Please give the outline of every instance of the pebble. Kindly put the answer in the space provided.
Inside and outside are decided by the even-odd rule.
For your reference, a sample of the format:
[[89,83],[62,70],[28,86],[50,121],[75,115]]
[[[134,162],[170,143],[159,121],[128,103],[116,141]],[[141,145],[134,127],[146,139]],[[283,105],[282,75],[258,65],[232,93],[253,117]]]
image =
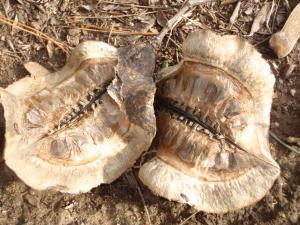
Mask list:
[[253,11],[253,7],[250,7],[246,9],[244,13],[247,15],[252,15]]
[[293,96],[295,96],[296,92],[296,90],[294,89],[290,89],[290,94]]
[[289,218],[289,219],[293,224],[297,224],[299,218],[299,214],[296,212],[292,213]]
[[75,205],[76,204],[72,203],[68,205],[64,207],[64,208],[68,210],[69,209],[73,208]]

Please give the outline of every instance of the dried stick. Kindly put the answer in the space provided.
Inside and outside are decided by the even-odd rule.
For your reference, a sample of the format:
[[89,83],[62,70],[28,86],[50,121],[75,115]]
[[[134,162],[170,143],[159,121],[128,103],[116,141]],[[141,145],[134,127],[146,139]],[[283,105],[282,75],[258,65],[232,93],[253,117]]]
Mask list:
[[0,15],[0,22],[4,23],[18,29],[26,32],[33,35],[49,41],[53,43],[62,50],[66,53],[69,54],[69,52],[62,42],[61,43],[55,40],[44,33],[34,28],[24,24],[20,22],[17,22],[8,18],[4,17]]
[[149,212],[147,207],[146,204],[144,197],[138,182],[136,179],[134,174],[132,173],[134,172],[130,172],[130,173],[124,175],[126,176],[128,181],[129,181],[131,185],[136,187],[140,196],[142,202],[144,207],[145,213],[146,213],[149,225],[153,225],[152,224]]
[[185,224],[191,219],[198,213],[200,213],[198,211],[192,214],[181,223],[178,225],[184,225]]
[[105,33],[109,33],[110,35],[114,34],[123,35],[138,35],[149,36],[153,36],[157,35],[157,33],[149,32],[140,32],[128,30],[118,29],[120,30],[108,28],[101,28],[91,24],[90,24],[79,27],[75,27],[81,30],[96,32]]
[[130,3],[114,2],[106,1],[102,1],[98,3],[102,3],[116,5],[120,5],[130,7],[141,8],[145,8],[160,9],[168,9],[168,7],[160,6],[151,5],[147,6],[143,5],[139,5]]
[[163,39],[168,32],[177,24],[182,20],[183,16],[195,6],[206,3],[216,1],[214,0],[186,0],[183,4],[181,8],[174,17],[171,18],[166,24],[163,28],[159,35],[157,37],[156,41],[159,46],[161,44]]
[[230,29],[231,27],[235,22],[239,15],[240,8],[241,4],[241,1],[238,1],[232,14],[230,18],[229,25],[230,23]]

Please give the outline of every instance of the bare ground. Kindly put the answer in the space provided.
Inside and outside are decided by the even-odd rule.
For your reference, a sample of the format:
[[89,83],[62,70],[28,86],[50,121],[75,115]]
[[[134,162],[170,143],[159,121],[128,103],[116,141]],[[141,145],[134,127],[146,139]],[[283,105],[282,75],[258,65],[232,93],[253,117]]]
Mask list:
[[[79,224],[149,224],[142,201],[137,188],[132,182],[130,177],[137,177],[138,165],[111,184],[102,185],[85,194],[76,195],[64,194],[47,191],[36,191],[28,187],[21,181],[5,165],[0,158],[0,224]],[[75,1],[53,1],[43,4],[35,4],[25,0],[15,0],[7,1],[3,0],[0,9],[0,15],[7,17],[34,27],[66,45],[71,48],[84,40],[101,40],[117,46],[121,46],[134,42],[153,43],[153,36],[137,36],[112,33],[112,28],[125,30],[129,29],[137,31],[154,33],[162,29],[159,24],[164,22],[163,16],[157,14],[158,8],[144,8],[132,7],[122,4],[109,4],[103,1]],[[228,22],[234,8],[234,4],[222,6],[218,4],[196,7],[188,19],[185,19],[176,26],[171,35],[167,35],[157,53],[157,72],[164,59],[174,65],[181,57],[181,43],[190,31],[202,28],[208,28],[220,33],[236,34],[244,37],[254,44],[273,67],[276,78],[275,95],[271,115],[271,130],[285,140],[290,136],[300,137],[300,42],[289,56],[281,60],[277,60],[268,46],[268,40],[270,33],[263,29],[251,37],[246,37],[250,30],[254,17],[265,1],[242,1],[241,14],[233,27],[228,28]],[[300,163],[299,156],[278,145],[274,140],[270,138],[271,152],[275,159],[280,165],[282,170],[281,175],[269,193],[258,203],[249,207],[230,213],[219,215],[197,212],[189,206],[170,201],[156,196],[140,183],[141,190],[149,212],[152,224],[181,224],[186,220],[185,224],[300,224]],[[66,54],[54,45],[49,44],[44,40],[35,36],[0,23],[0,86],[4,87],[28,74],[22,65],[26,62],[35,60],[51,70],[56,70],[63,66],[66,60]],[[291,9],[298,1],[275,1],[277,9],[272,18],[272,32],[276,32],[283,24],[289,12],[288,2]],[[164,14],[169,20],[179,7],[183,1],[166,1],[169,6],[162,9]],[[105,32],[91,32],[79,28],[87,24],[91,24],[102,28]],[[287,74],[288,65],[296,65],[291,74]],[[0,107],[1,123],[3,129],[3,111]],[[1,132],[0,144],[3,148],[3,132]],[[80,19],[72,17],[74,15],[80,15]],[[94,18],[83,18],[83,16],[91,16]],[[293,89],[297,92],[292,94]]]

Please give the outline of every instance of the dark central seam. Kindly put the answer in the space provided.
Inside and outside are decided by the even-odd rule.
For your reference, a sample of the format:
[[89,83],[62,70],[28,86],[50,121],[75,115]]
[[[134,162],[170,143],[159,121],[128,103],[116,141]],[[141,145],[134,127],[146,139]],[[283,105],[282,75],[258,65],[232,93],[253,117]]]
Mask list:
[[155,96],[155,104],[159,107],[161,106],[168,111],[172,113],[172,112],[177,114],[201,126],[206,129],[210,132],[218,139],[220,139],[220,136],[223,136],[223,139],[228,143],[232,145],[242,152],[244,152],[253,157],[269,164],[276,168],[273,164],[263,159],[262,159],[255,155],[251,153],[237,144],[232,140],[219,132],[218,132],[212,127],[208,124],[202,121],[198,118],[197,117],[186,112],[180,108],[176,106],[171,104],[168,99],[159,96]]
[[49,134],[52,134],[58,131],[59,131],[60,128],[65,127],[66,127],[83,116],[85,114],[90,111],[93,111],[95,106],[96,108],[98,104],[99,104],[104,93],[106,93],[108,87],[111,83],[113,79],[110,79],[100,85],[92,91],[92,94],[89,93],[86,97],[86,101],[87,99],[88,103],[84,104],[84,101],[82,99],[77,102],[75,106],[71,108],[71,111],[64,116],[53,129],[49,131]]
[[191,114],[186,112],[180,108],[175,105],[172,105],[167,99],[162,97],[156,96],[155,99],[155,101],[158,106],[162,106],[163,108],[168,110],[169,112],[173,112],[189,120],[190,121],[199,125],[205,129],[206,129],[211,133],[216,136],[221,137],[219,136],[224,136],[225,140],[229,142],[231,144],[235,145],[235,147],[237,147],[236,144],[224,135],[219,132],[214,128],[208,124],[204,122],[194,115]]

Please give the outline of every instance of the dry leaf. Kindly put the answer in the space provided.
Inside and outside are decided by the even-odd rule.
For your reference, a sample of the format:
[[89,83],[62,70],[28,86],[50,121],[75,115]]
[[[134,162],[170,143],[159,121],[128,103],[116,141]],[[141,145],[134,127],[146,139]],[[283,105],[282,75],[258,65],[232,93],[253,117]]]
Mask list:
[[7,42],[9,46],[13,52],[16,52],[15,48],[11,40],[8,39]]
[[235,3],[239,0],[224,0],[220,3],[223,5],[226,5],[234,3]]
[[[145,16],[141,16],[136,19],[140,20],[134,24],[133,29],[138,32],[147,32],[154,26],[155,22],[155,18],[152,16],[149,15]],[[135,41],[142,36],[139,35],[136,35],[128,37],[128,41]]]
[[273,3],[267,2],[261,9],[258,13],[254,19],[251,29],[251,30],[248,36],[251,36],[259,30],[260,30],[267,18],[269,10],[270,11],[272,4]]
[[81,5],[78,7],[87,11],[91,11],[97,8],[96,7],[95,5]]
[[47,45],[46,46],[47,51],[49,58],[52,58],[54,50],[54,47],[52,42],[48,41]]
[[151,5],[155,5],[155,4],[159,3],[159,0],[140,0],[140,3],[143,5],[147,5],[147,6]]
[[271,30],[269,26],[269,22],[272,14],[275,8],[275,4],[274,0],[272,0],[271,8],[270,9],[268,13],[267,14],[266,23],[265,21],[266,26],[269,31],[270,33],[271,31]]
[[11,10],[11,8],[9,0],[6,0],[3,4],[3,8],[6,15],[6,17]]
[[60,1],[60,8],[59,6],[60,10],[61,11],[65,11],[67,9],[69,2],[69,0],[64,0]]
[[156,16],[157,23],[162,27],[163,27],[167,24],[168,20],[165,14],[162,10],[158,10]]
[[230,22],[229,23],[230,25],[234,24],[234,23],[236,20],[239,14],[240,6],[241,6],[241,2],[239,1],[236,5],[232,15],[230,18]]
[[14,20],[11,30],[11,35],[13,36],[15,32],[15,28],[14,30],[15,27],[18,23],[18,16],[16,15],[14,19]]

